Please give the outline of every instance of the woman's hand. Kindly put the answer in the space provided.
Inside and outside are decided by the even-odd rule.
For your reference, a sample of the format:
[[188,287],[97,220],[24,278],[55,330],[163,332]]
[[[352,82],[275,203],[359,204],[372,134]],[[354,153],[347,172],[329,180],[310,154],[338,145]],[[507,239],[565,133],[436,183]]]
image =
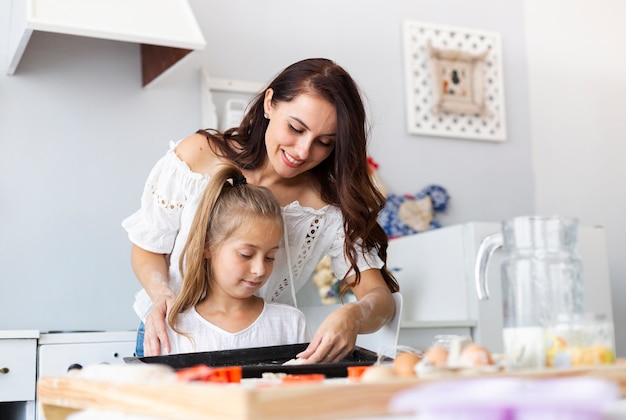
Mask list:
[[165,297],[156,303],[154,303],[145,320],[144,343],[144,356],[156,356],[160,355],[162,349],[164,354],[169,354],[171,350],[166,328],[166,319],[168,311],[174,300],[173,294],[169,297]]
[[306,350],[297,355],[298,358],[306,358],[308,363],[330,363],[339,361],[353,350],[356,342],[357,335],[375,332],[388,322],[395,314],[395,302],[379,271],[374,268],[361,273],[361,282],[352,289],[358,302],[348,303],[331,313],[318,328],[313,339]]
[[323,322],[317,330],[313,339],[306,350],[295,356],[300,359],[306,359],[308,363],[331,363],[339,361],[347,355],[354,348],[359,328],[359,317],[357,316],[358,310],[355,303],[349,303],[332,312]]
[[166,330],[166,318],[169,308],[173,304],[175,296],[169,285],[167,259],[165,255],[152,253],[133,244],[131,256],[131,261],[135,274],[148,294],[153,305],[148,313],[144,322],[145,329],[144,334],[144,356],[153,356],[161,354],[161,349],[168,354],[171,350]]

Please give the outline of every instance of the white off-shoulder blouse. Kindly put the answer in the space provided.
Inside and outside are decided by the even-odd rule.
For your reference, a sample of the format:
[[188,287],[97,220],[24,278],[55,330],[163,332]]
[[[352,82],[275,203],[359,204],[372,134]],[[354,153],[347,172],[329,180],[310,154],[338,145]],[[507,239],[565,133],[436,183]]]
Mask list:
[[[169,151],[153,166],[144,187],[140,208],[121,222],[132,243],[151,252],[169,255],[169,284],[176,295],[180,291],[182,280],[178,262],[189,232],[198,202],[209,179],[208,175],[193,172],[174,152],[177,143],[171,142]],[[258,294],[267,301],[296,305],[295,294],[311,277],[318,262],[327,254],[331,257],[331,266],[336,276],[341,279],[351,268],[343,250],[344,242],[343,217],[338,207],[329,204],[318,210],[308,207],[304,207],[295,201],[282,208],[285,232],[276,257],[272,274]],[[360,271],[383,267],[383,262],[373,250],[363,256],[359,249],[357,266]],[[135,296],[134,310],[143,321],[152,304],[146,291],[142,289]]]

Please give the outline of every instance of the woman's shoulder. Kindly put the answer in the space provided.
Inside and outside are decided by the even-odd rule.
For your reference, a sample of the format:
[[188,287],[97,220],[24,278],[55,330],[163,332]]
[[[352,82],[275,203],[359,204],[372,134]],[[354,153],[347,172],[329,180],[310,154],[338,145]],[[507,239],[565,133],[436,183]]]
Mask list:
[[180,141],[176,146],[174,151],[177,157],[187,165],[192,172],[203,174],[211,174],[212,170],[223,161],[211,149],[207,137],[199,133],[194,133]]

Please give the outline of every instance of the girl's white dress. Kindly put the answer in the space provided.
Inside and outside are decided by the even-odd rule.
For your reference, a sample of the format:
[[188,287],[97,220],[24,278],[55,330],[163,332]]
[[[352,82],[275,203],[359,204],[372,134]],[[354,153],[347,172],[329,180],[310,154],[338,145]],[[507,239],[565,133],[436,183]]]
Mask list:
[[223,350],[293,344],[310,342],[311,336],[307,327],[304,314],[292,306],[266,302],[262,312],[256,320],[248,327],[238,332],[232,333],[222,329],[204,318],[193,308],[186,312],[179,315],[177,321],[177,328],[191,336],[192,340],[185,336],[175,333],[167,323],[168,336],[171,346],[171,354]]
[[[208,179],[208,175],[192,172],[186,163],[179,159],[174,150],[177,143],[172,142],[168,151],[153,167],[146,181],[141,199],[141,208],[121,222],[131,242],[148,251],[170,255],[169,278],[170,286],[176,294],[180,291],[182,280],[178,267],[180,254],[187,238],[197,205]],[[344,243],[343,216],[336,206],[328,205],[318,210],[302,206],[296,201],[283,207],[285,233],[276,257],[272,274],[264,286],[259,290],[258,295],[267,301],[296,305],[295,294],[311,277],[318,262],[327,254],[331,257],[331,265],[336,278],[342,278],[349,271],[350,265],[344,254]],[[362,271],[372,268],[382,268],[383,262],[374,251],[364,255],[359,251],[358,268]],[[146,291],[143,289],[136,294],[134,310],[143,321],[152,304]]]

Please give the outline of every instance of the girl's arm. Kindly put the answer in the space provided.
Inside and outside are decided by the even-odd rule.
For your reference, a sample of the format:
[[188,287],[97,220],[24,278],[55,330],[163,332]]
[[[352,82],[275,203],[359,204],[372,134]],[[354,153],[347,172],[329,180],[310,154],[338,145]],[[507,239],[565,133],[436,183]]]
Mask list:
[[131,255],[131,263],[136,276],[148,294],[153,304],[145,319],[144,356],[152,356],[159,355],[162,347],[167,354],[171,350],[166,328],[166,314],[169,307],[173,304],[175,296],[168,284],[168,267],[167,260],[165,255],[147,251],[133,244]]
[[[339,361],[349,353],[355,346],[357,335],[375,332],[392,319],[395,311],[395,302],[391,293],[378,269],[369,269],[361,273],[361,282],[352,289],[358,301],[345,304],[328,316],[320,326],[315,334],[313,339],[305,351],[297,355],[298,358],[305,358],[312,363],[330,363]],[[354,281],[354,276],[347,278],[348,282]]]

